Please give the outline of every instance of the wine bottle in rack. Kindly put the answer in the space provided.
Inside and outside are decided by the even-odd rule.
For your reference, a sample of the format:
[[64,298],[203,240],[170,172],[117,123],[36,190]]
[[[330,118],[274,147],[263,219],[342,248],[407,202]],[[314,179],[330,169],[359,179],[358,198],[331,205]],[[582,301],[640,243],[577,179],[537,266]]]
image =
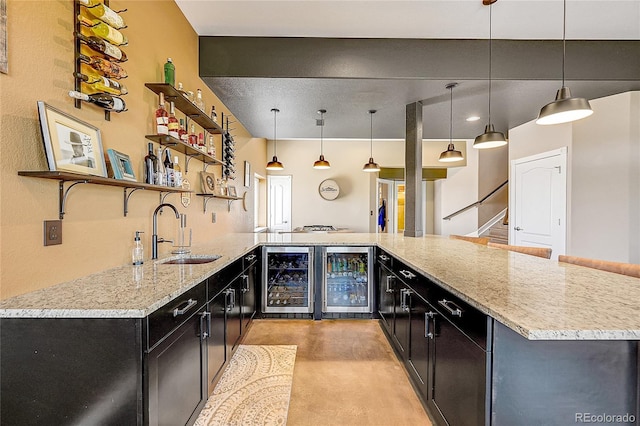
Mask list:
[[107,110],[115,112],[121,112],[126,110],[126,105],[125,101],[121,98],[112,95],[108,93],[86,94],[80,92],[74,91],[70,91],[69,94],[72,98],[79,99],[89,103],[93,103]]
[[98,56],[90,56],[79,54],[78,58],[84,63],[90,66],[94,69],[103,73],[104,76],[113,79],[122,79],[128,77],[126,70],[121,66],[116,63],[107,60]]
[[104,92],[116,95],[126,95],[128,92],[127,87],[114,80],[101,76],[96,71],[91,72],[87,71],[87,74],[79,73],[74,73],[74,76],[87,84],[92,89],[91,93],[100,93]]
[[180,126],[178,120],[175,116],[175,111],[174,102],[170,102],[170,110],[168,120],[168,134],[174,138],[179,139],[180,135],[179,134],[179,130]]
[[169,115],[165,108],[164,93],[160,92],[159,95],[159,105],[155,112],[155,122],[156,134],[161,135],[168,135],[168,123]]
[[97,18],[108,24],[112,27],[116,29],[121,29],[126,27],[125,21],[119,14],[108,7],[98,0],[79,0],[80,4],[85,7],[88,13]]
[[78,14],[78,19],[82,25],[86,26],[93,35],[101,38],[117,46],[122,45],[126,45],[128,41],[127,37],[117,30],[103,22],[97,19],[92,20]]
[[76,37],[85,44],[92,49],[98,52],[102,53],[119,62],[124,62],[128,59],[126,54],[119,47],[115,46],[100,38],[95,36],[90,36],[88,37],[84,35],[79,33],[75,33]]

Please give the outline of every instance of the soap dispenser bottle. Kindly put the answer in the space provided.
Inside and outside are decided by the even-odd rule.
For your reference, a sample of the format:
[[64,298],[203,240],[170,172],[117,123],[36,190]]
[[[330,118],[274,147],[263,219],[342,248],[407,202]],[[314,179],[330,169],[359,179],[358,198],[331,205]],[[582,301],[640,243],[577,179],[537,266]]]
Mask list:
[[135,234],[134,242],[132,250],[132,261],[133,265],[142,265],[144,257],[144,249],[140,238],[140,234],[144,231],[136,231]]

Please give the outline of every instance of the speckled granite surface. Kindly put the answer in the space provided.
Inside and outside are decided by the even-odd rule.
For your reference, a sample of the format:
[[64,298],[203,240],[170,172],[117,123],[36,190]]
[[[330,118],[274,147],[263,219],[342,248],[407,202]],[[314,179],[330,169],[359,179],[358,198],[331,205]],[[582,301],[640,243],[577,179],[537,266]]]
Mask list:
[[231,234],[217,239],[211,245],[194,249],[194,254],[218,254],[223,256],[213,263],[197,265],[165,265],[147,261],[141,267],[127,266],[112,269],[0,302],[0,317],[144,317],[260,244],[287,245],[378,245],[464,300],[531,340],[640,340],[640,279],[633,278],[492,248],[463,241],[433,236],[421,238],[406,238],[401,236],[368,234],[302,234]]

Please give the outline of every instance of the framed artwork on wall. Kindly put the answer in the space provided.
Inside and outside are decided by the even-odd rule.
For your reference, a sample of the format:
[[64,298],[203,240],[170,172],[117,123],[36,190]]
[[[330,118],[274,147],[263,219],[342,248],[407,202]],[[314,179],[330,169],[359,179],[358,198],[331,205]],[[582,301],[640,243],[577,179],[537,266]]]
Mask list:
[[201,182],[201,194],[216,195],[216,184],[217,178],[215,174],[206,172],[202,171],[204,172],[200,172]]
[[227,187],[227,195],[230,197],[237,197],[237,191],[235,186],[229,185]]
[[48,166],[51,171],[61,170],[83,174],[107,177],[107,170],[103,152],[100,129],[77,119],[41,101],[37,102],[40,123]]

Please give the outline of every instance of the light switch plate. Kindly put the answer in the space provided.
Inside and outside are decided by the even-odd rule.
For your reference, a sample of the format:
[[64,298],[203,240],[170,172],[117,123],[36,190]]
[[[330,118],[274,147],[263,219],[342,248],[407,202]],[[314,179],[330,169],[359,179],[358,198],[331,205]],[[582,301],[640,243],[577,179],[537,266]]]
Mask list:
[[44,246],[57,245],[62,244],[62,220],[48,220],[44,222]]

